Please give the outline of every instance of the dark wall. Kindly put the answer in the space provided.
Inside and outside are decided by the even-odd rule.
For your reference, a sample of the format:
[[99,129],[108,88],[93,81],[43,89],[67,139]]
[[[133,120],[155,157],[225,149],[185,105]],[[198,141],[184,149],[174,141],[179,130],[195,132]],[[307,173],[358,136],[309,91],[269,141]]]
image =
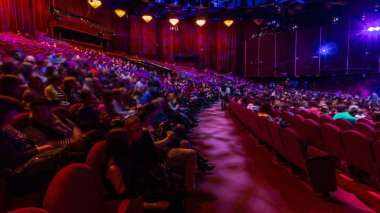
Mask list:
[[[286,74],[288,76],[327,76],[353,74],[361,74],[366,73],[371,74],[378,73],[379,69],[379,37],[373,33],[372,35],[364,31],[365,27],[362,24],[351,21],[344,21],[336,24],[331,24],[323,26],[300,29],[294,31],[266,34],[264,36],[252,38],[253,34],[258,33],[253,29],[244,29],[250,33],[245,33],[246,50],[245,68],[245,77],[255,77],[282,76]],[[321,52],[324,48],[326,52]]]

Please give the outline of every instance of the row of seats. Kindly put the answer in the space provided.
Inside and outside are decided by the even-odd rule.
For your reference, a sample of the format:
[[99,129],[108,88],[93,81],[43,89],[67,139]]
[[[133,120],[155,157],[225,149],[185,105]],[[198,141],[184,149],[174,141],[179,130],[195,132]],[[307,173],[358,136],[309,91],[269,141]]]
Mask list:
[[248,127],[250,131],[256,135],[258,139],[279,154],[281,159],[285,159],[293,171],[301,171],[309,182],[316,193],[327,194],[337,190],[337,187],[335,171],[335,161],[334,157],[319,149],[311,146],[304,146],[302,139],[294,129],[289,127],[284,128],[280,127],[278,123],[271,121],[264,117],[260,117],[254,112],[237,103],[231,101],[230,106],[232,111],[243,124],[244,126]]
[[[278,153],[299,168],[304,169],[302,162],[301,156],[308,158],[316,155],[323,156],[329,155],[332,156],[348,169],[351,177],[366,182],[379,188],[380,166],[380,131],[375,128],[373,124],[363,119],[359,119],[359,122],[353,125],[346,120],[340,119],[334,120],[330,117],[324,115],[317,120],[309,117],[305,119],[300,113],[293,115],[288,112],[283,112],[278,115],[291,126],[288,128],[282,128],[275,122],[269,122],[265,117],[258,117],[256,113],[249,110],[242,106],[232,102],[231,105],[232,109],[245,126],[247,126],[258,138],[262,142],[273,148]],[[299,138],[298,144],[290,142],[295,137]],[[328,167],[334,165],[333,160]]]

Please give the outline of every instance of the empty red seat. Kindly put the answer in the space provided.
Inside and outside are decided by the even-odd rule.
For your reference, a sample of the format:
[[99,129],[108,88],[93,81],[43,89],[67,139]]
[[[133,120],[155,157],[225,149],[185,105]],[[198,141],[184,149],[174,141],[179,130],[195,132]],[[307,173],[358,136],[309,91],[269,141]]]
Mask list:
[[310,112],[308,110],[302,109],[301,109],[299,114],[303,116],[305,119],[309,118]]
[[28,208],[22,208],[6,212],[9,213],[49,213],[45,210],[40,208],[30,207],[26,207]]
[[324,145],[322,136],[320,126],[317,122],[311,119],[307,119],[304,121],[305,137],[305,142],[309,145],[311,145],[323,150],[324,150],[325,146]]
[[291,126],[293,126],[293,115],[290,113],[286,111],[283,111],[282,114],[282,120]]
[[335,161],[333,157],[322,151],[316,148],[310,146],[308,147],[304,146],[301,139],[297,133],[291,128],[281,128],[280,132],[286,149],[286,157],[290,163],[294,165],[306,173],[311,184],[315,192],[320,193],[328,193],[337,190],[335,171]]
[[326,123],[321,125],[321,132],[324,144],[325,150],[325,151],[334,156],[338,159],[345,161],[344,150],[342,138],[342,135],[343,131],[338,127],[333,124],[329,123]]
[[293,118],[293,126],[295,127],[293,127],[301,137],[304,141],[305,137],[305,126],[304,122],[305,120],[303,116],[298,114],[299,115],[294,115]]
[[318,123],[320,123],[320,115],[316,113],[312,113],[314,112],[310,113],[308,118],[313,120]]
[[325,123],[333,123],[334,120],[333,119],[330,115],[322,115],[320,118],[320,123],[321,125]]
[[96,143],[90,150],[86,159],[86,164],[90,167],[93,174],[98,191],[101,196],[105,196],[111,194],[105,184],[107,180],[105,175],[106,175],[107,168],[106,155],[106,145],[105,141],[103,141]]
[[90,212],[94,213],[113,212],[123,212],[138,213],[143,212],[143,205],[141,201],[140,202],[131,200],[113,201],[102,202],[98,193],[91,169],[86,164],[72,164],[61,169],[52,180],[46,193],[43,203],[43,208],[50,213],[77,213]]
[[378,122],[374,124],[374,126],[376,130],[380,130],[380,122]]
[[290,110],[295,116],[295,114],[299,114],[300,112],[301,111],[297,108],[293,108]]
[[335,125],[341,129],[342,131],[351,130],[353,125],[348,120],[342,119],[336,119],[338,120],[334,120],[333,123]]
[[375,131],[374,127],[371,126],[363,122],[360,123],[355,123],[357,124],[353,125],[353,128],[352,129],[360,132],[374,140],[376,139]]
[[364,123],[367,124],[371,126],[373,126],[373,124],[371,120],[366,118],[361,118],[357,120],[359,124],[360,123]]
[[349,168],[350,172],[353,177],[358,177],[357,171],[364,172],[370,176],[374,176],[376,172],[375,167],[375,160],[373,155],[372,146],[373,140],[367,136],[362,133],[355,130],[349,130],[344,132],[343,133],[343,141],[346,161]]
[[273,122],[269,122],[269,126],[271,137],[272,135],[273,146],[275,151],[284,157],[286,156],[286,148],[281,138],[280,132],[280,128],[281,128],[276,122],[272,121]]
[[261,131],[262,141],[272,147],[273,147],[273,143],[271,135],[269,128],[269,122],[267,118],[265,117],[260,117],[258,118],[259,122]]

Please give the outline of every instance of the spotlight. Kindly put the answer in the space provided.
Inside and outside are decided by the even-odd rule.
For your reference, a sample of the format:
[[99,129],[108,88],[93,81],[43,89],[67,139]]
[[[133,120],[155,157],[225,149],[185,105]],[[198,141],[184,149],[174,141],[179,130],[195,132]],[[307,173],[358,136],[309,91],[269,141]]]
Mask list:
[[367,31],[370,32],[375,32],[373,31],[379,32],[380,30],[380,26],[370,26],[372,27],[368,27]]
[[123,17],[126,13],[126,11],[121,9],[117,9],[114,11],[120,18]]
[[148,15],[143,15],[142,18],[146,23],[148,23],[154,18],[152,16]]
[[168,20],[170,21],[168,22],[170,22],[172,26],[174,26],[180,21],[176,18],[172,18]]
[[206,20],[202,19],[198,19],[197,21],[196,19],[196,24],[201,27],[206,23]]
[[102,5],[102,2],[99,0],[88,0],[88,3],[95,9]]
[[229,27],[235,22],[232,20],[225,20],[224,23],[227,27]]

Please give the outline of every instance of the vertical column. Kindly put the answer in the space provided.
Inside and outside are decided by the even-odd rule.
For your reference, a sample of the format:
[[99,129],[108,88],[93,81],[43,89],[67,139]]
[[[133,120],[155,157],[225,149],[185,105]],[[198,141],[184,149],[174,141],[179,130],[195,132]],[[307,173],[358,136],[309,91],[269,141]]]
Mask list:
[[275,38],[274,46],[275,44],[274,49],[274,77],[277,77],[277,34],[276,32],[274,36],[275,36],[274,40]]
[[319,42],[318,57],[318,61],[319,59],[318,64],[318,74],[320,77],[321,71],[321,54],[320,52],[322,44],[322,26],[320,26],[320,37]]
[[295,33],[295,51],[294,66],[294,76],[297,76],[297,50],[298,34],[298,30],[296,30]]
[[346,75],[350,74],[349,73],[349,62],[350,46],[350,41],[351,31],[350,33],[351,27],[351,21],[348,21],[348,31],[347,46],[347,51],[346,66]]
[[260,42],[261,38],[259,36],[258,41],[258,57],[257,55],[258,59],[258,65],[257,63],[258,69],[258,73],[257,77],[260,77]]

